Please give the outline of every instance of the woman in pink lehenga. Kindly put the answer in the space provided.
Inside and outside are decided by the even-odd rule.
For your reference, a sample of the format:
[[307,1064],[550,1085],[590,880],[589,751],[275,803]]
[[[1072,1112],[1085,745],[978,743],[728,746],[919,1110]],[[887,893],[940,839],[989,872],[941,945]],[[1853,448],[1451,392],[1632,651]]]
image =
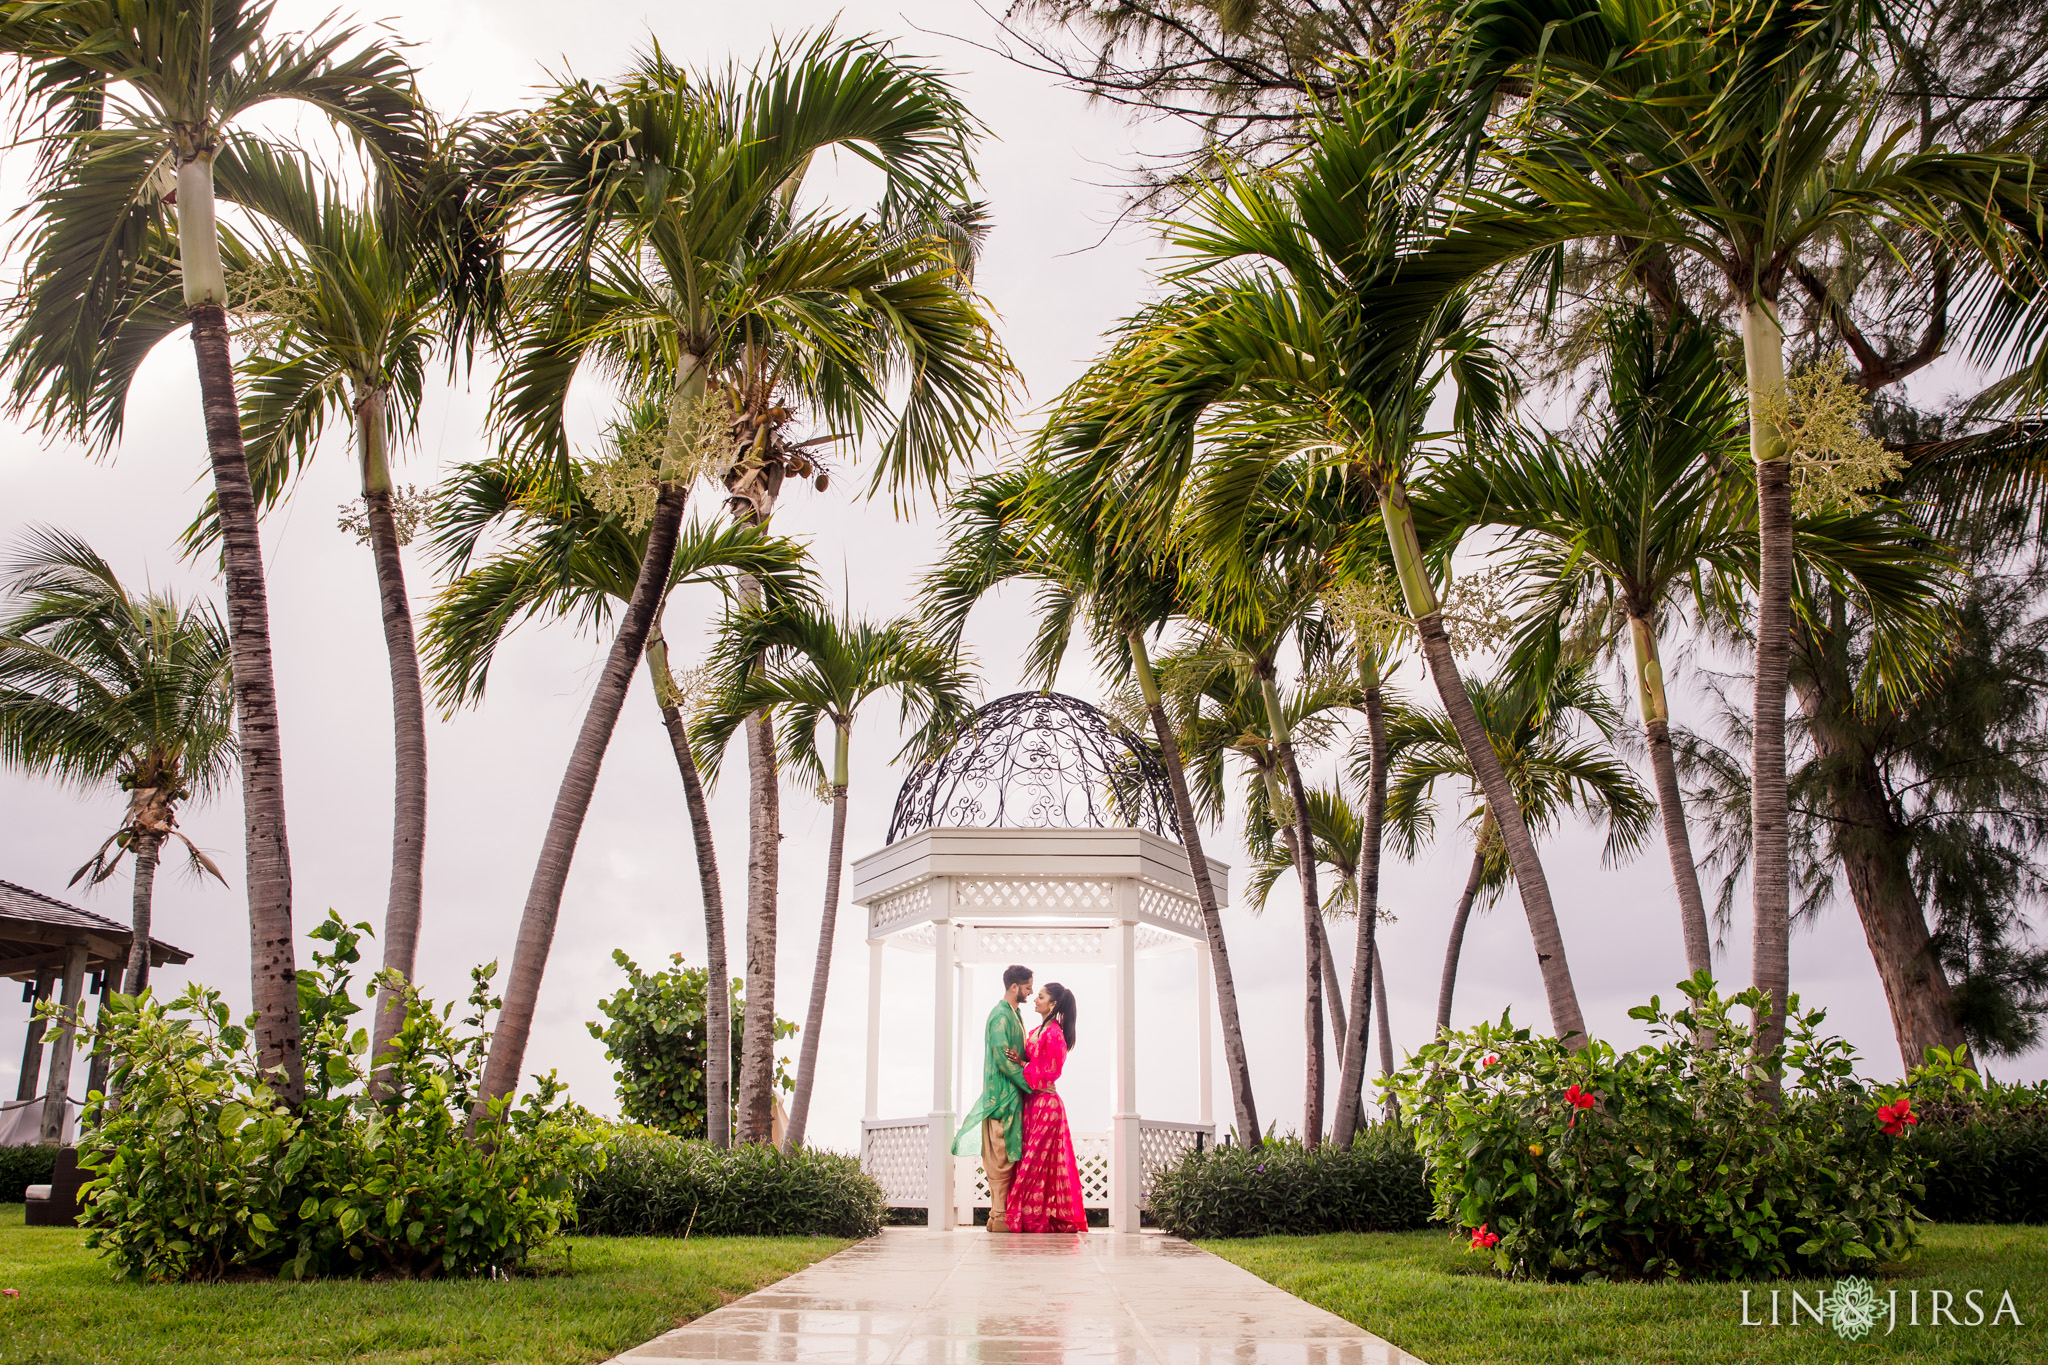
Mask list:
[[1024,1074],[1033,1091],[1026,1101],[1023,1116],[1023,1149],[1008,1193],[1008,1224],[1013,1231],[1026,1233],[1085,1232],[1087,1227],[1079,1170],[1064,1104],[1054,1088],[1075,1037],[1075,1001],[1072,992],[1058,983],[1049,983],[1037,993],[1034,1004],[1042,1023],[1027,1037]]

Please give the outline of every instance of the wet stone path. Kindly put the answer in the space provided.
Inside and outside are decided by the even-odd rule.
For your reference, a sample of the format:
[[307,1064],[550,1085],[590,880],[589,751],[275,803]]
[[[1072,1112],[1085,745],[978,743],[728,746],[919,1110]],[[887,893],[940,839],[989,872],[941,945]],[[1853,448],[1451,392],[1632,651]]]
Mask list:
[[619,1361],[819,1362],[823,1365],[1318,1365],[1424,1365],[1389,1343],[1179,1239],[1153,1234],[995,1235],[967,1230],[892,1229],[615,1358]]

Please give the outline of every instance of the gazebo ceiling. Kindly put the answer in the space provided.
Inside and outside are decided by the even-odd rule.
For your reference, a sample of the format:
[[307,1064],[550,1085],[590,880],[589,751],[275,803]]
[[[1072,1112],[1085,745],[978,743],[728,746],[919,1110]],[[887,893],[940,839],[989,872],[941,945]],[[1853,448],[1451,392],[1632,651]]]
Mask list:
[[900,791],[887,840],[892,843],[925,830],[939,828],[1140,829],[1179,842],[1180,833],[1167,772],[1152,745],[1093,705],[1072,696],[1051,692],[1020,692],[996,699],[978,710],[952,747],[914,770]]

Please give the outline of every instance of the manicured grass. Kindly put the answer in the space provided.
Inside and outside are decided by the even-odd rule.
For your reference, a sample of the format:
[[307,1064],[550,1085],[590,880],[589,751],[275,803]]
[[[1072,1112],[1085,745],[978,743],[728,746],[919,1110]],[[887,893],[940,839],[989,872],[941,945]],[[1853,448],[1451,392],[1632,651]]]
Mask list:
[[[1914,1259],[1880,1277],[1878,1295],[1899,1291],[1899,1327],[1885,1337],[1883,1320],[1862,1342],[1845,1342],[1828,1326],[1744,1328],[1740,1285],[1553,1285],[1505,1282],[1479,1270],[1478,1259],[1447,1231],[1203,1242],[1204,1248],[1391,1341],[1433,1365],[1715,1365],[1869,1361],[1940,1362],[1944,1365],[2037,1365],[2048,1360],[2048,1227],[1933,1226]],[[1985,1326],[1906,1326],[1908,1294],[1919,1289],[1922,1323],[1928,1322],[1935,1288],[1954,1291],[1958,1321],[1967,1321],[1961,1291],[1984,1289]],[[1789,1314],[1793,1288],[1814,1301],[1818,1281],[1751,1285],[1752,1320],[1769,1320],[1770,1289],[1780,1289],[1782,1312]],[[2004,1290],[2010,1290],[2023,1327],[1988,1325]]]
[[115,1281],[76,1229],[25,1228],[22,1204],[0,1205],[0,1289],[20,1290],[20,1298],[0,1297],[0,1361],[7,1365],[245,1365],[316,1361],[405,1362],[409,1365],[558,1365],[600,1361],[848,1246],[846,1241],[822,1238],[564,1239],[544,1258],[543,1273],[502,1281],[254,1283],[141,1287]]

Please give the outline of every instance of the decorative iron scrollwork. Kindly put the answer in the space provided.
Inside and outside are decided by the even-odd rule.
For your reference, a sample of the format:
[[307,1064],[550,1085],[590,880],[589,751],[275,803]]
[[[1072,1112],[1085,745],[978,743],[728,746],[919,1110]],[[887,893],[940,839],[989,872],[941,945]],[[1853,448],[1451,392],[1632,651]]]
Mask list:
[[1139,828],[1178,842],[1181,837],[1166,769],[1153,745],[1081,699],[1052,692],[1018,692],[995,700],[980,708],[948,751],[919,765],[899,792],[888,837],[891,842],[929,828]]

